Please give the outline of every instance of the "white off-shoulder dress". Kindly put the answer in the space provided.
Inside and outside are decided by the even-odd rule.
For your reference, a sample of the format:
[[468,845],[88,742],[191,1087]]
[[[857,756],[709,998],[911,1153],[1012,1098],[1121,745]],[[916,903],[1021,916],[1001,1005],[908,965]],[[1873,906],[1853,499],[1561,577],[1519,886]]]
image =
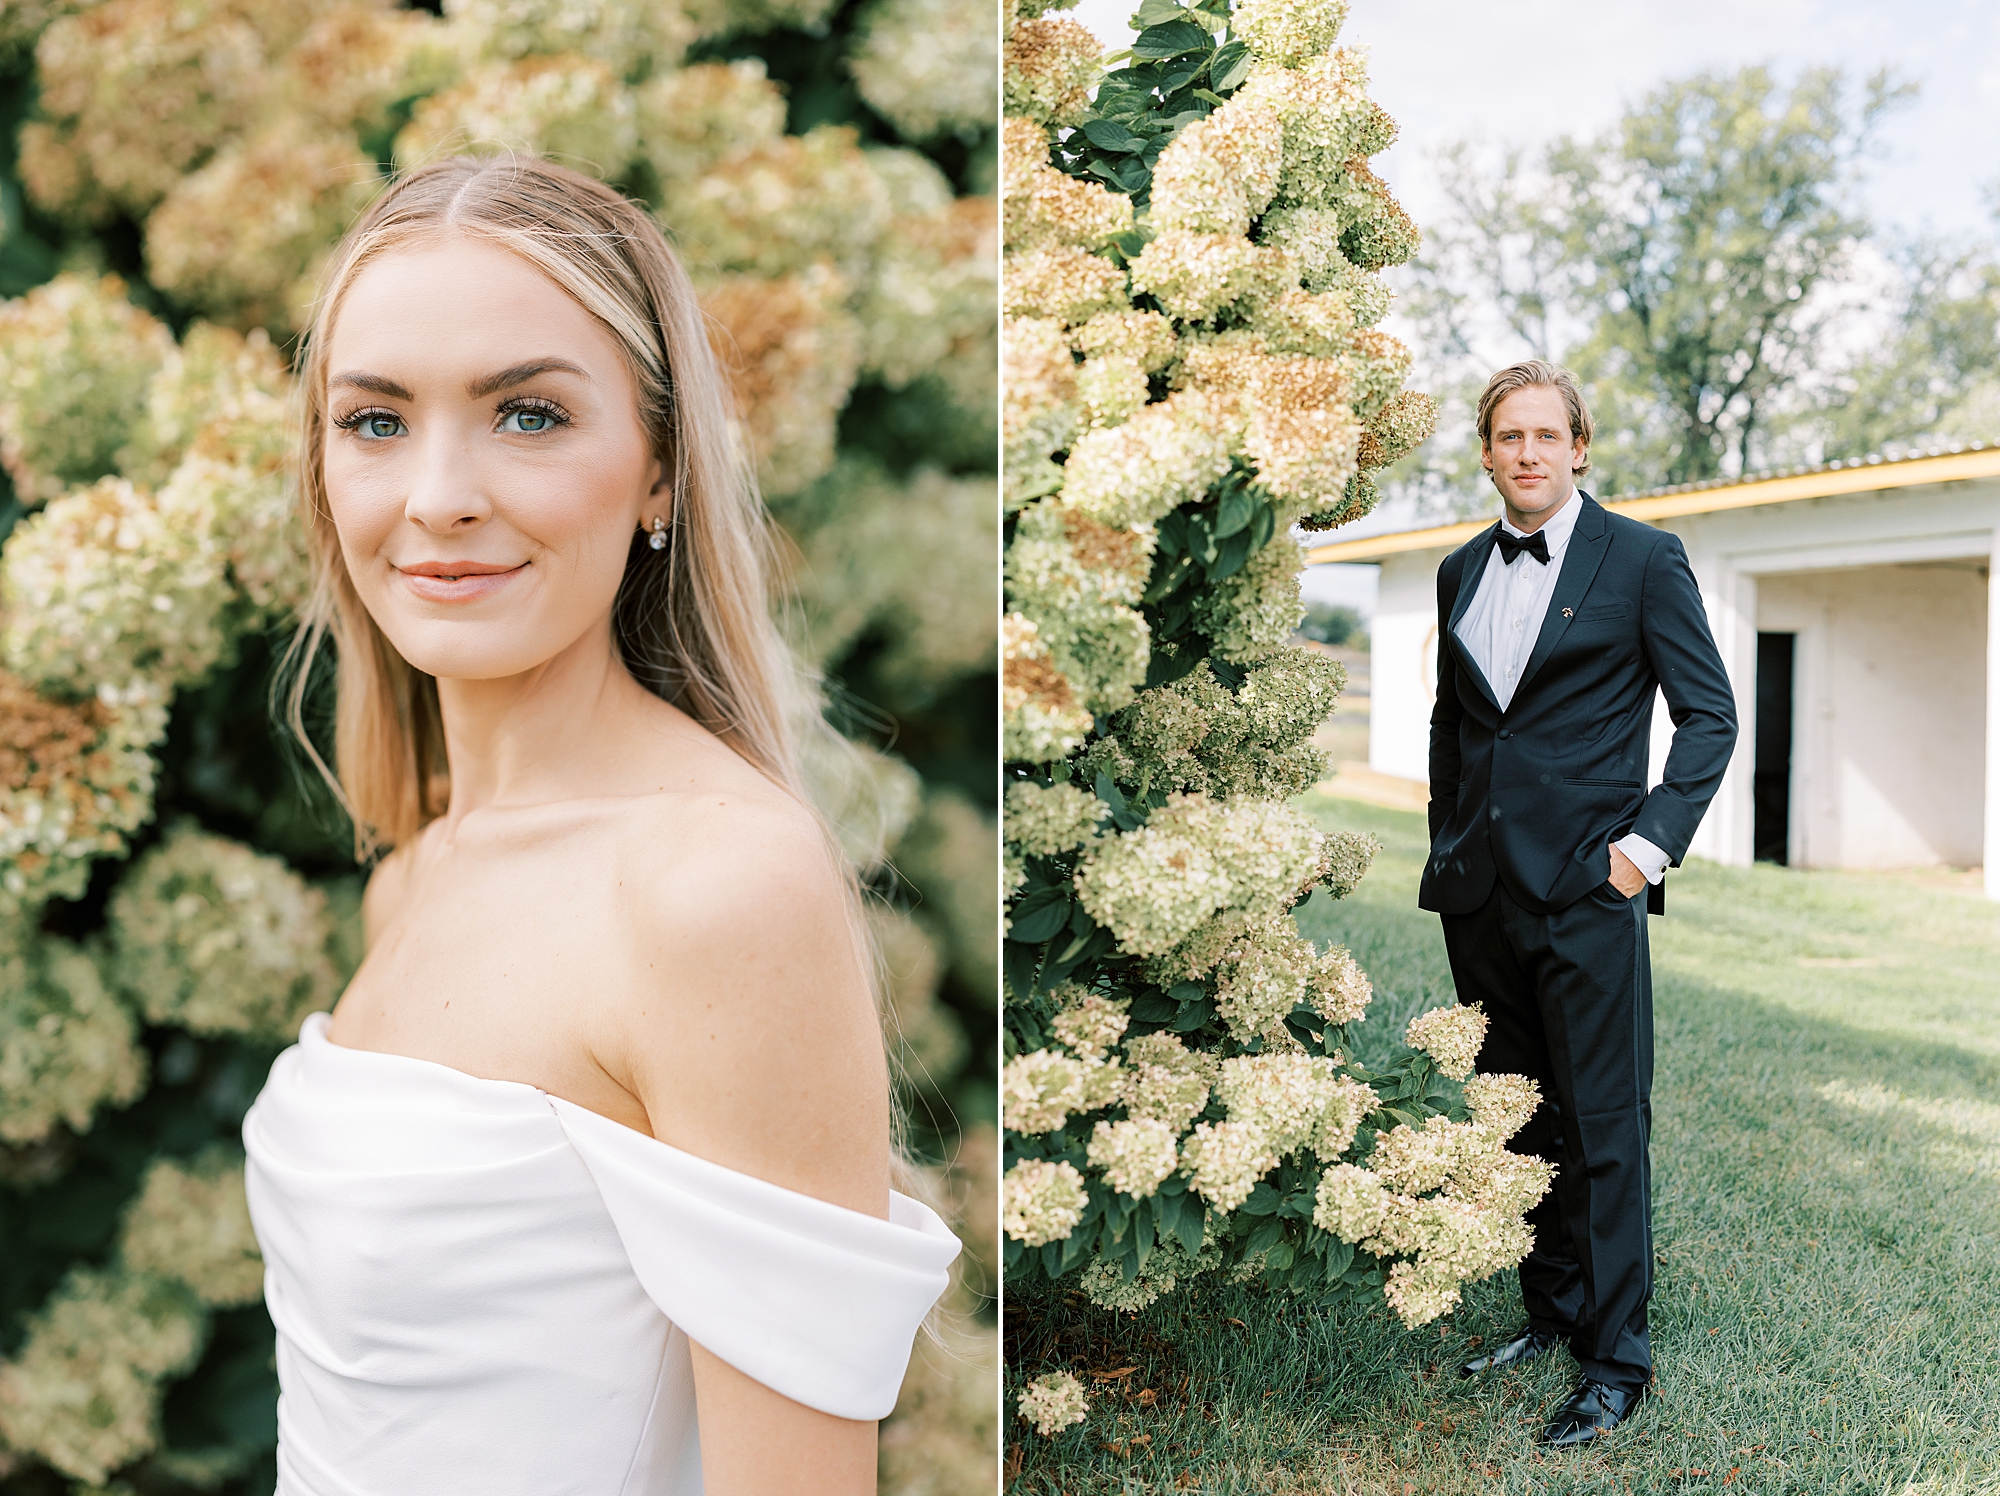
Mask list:
[[266,1301],[276,1327],[280,1386],[277,1496],[695,1496],[702,1488],[690,1340],[787,1397],[845,1419],[876,1420],[892,1410],[919,1324],[945,1288],[958,1241],[923,1204],[895,1194],[887,1221],[838,1207],[694,1157],[527,1084],[483,1079],[428,1061],[336,1046],[317,1014],[280,1057],[244,1123],[249,1205],[266,1266]]

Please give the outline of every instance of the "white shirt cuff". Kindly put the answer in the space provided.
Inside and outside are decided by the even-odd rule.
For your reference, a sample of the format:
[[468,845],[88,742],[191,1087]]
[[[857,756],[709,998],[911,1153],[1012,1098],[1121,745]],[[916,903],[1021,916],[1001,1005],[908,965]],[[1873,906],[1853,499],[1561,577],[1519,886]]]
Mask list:
[[1671,859],[1668,854],[1644,838],[1634,833],[1623,837],[1614,844],[1642,873],[1649,884],[1659,884]]

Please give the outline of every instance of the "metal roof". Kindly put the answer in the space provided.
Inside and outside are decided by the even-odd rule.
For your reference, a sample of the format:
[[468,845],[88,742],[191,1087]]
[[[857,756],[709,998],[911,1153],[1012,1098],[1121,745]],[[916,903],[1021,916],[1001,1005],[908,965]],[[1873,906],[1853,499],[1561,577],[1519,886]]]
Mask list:
[[[1978,442],[1889,457],[1879,454],[1785,471],[1672,486],[1606,501],[1605,508],[1643,522],[1793,501],[2000,476],[2000,444]],[[1377,560],[1404,551],[1457,547],[1494,522],[1488,518],[1310,546],[1305,556],[1308,564]]]

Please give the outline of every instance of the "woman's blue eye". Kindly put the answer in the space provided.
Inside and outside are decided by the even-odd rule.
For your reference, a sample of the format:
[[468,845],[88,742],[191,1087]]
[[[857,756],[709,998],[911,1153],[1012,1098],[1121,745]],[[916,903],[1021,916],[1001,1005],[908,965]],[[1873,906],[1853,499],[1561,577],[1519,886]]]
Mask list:
[[401,432],[403,425],[399,417],[388,414],[372,414],[363,418],[360,424],[360,429],[364,436],[374,439],[385,439],[392,438]]
[[522,434],[534,434],[550,430],[557,422],[550,412],[529,408],[516,408],[505,413],[501,429]]

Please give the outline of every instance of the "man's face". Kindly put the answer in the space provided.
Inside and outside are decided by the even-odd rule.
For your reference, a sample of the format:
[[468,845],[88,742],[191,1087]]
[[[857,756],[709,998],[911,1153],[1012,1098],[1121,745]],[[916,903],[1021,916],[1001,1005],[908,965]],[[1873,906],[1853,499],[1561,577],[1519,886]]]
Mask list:
[[1510,519],[1519,528],[1532,529],[1554,512],[1574,493],[1573,467],[1584,462],[1585,444],[1571,438],[1567,408],[1560,392],[1548,386],[1528,386],[1505,397],[1494,410],[1489,444],[1482,449],[1481,460],[1502,496]]

